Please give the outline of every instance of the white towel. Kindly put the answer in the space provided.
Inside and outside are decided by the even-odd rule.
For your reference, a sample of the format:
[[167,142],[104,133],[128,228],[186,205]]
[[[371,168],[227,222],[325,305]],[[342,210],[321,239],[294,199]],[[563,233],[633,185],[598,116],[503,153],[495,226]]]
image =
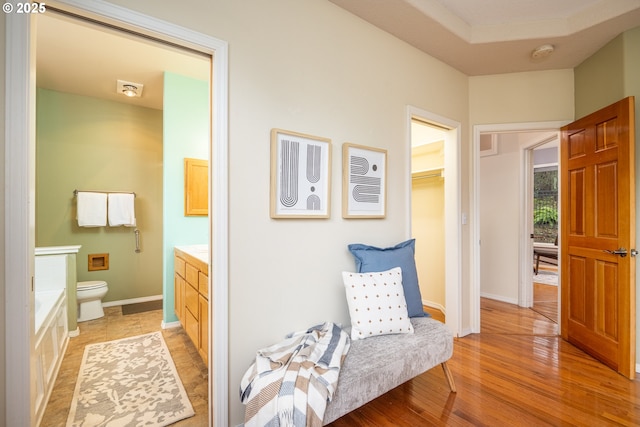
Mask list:
[[122,225],[132,227],[136,225],[134,202],[135,196],[133,193],[108,193],[108,221],[110,226],[120,226]]
[[82,227],[93,227],[106,226],[107,220],[107,194],[103,193],[85,192],[77,192],[77,215],[78,225]]

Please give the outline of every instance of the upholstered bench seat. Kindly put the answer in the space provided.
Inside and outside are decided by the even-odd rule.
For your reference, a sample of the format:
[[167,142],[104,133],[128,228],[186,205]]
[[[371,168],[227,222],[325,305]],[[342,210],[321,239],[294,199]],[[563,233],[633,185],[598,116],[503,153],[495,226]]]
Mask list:
[[437,365],[441,364],[452,392],[455,392],[455,385],[446,364],[453,354],[453,336],[444,324],[429,317],[417,317],[411,319],[414,329],[414,334],[398,334],[377,336],[353,341],[341,368],[336,391],[331,402],[328,403],[323,420],[323,425],[328,424],[342,416]]

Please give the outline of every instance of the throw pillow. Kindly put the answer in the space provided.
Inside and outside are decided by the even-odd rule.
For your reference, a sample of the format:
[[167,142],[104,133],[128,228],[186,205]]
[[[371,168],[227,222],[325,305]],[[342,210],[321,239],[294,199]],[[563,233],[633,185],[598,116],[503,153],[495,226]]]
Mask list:
[[407,307],[402,284],[402,269],[398,267],[387,271],[380,272],[358,273],[342,272],[351,321],[351,336],[352,340],[364,339],[372,336],[403,333],[413,333],[413,327],[407,313]]
[[386,248],[382,248],[361,244],[351,244],[347,247],[354,257],[356,262],[356,271],[361,273],[383,271],[399,266],[402,270],[402,281],[407,304],[409,317],[424,317],[425,315],[422,304],[422,299],[418,281],[417,271],[415,263],[415,239],[410,239],[392,247]]

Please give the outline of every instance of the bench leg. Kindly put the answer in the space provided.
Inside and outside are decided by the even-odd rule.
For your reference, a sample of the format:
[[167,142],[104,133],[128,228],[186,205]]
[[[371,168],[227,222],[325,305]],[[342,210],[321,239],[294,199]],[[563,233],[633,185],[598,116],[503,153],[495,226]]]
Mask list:
[[443,369],[446,378],[449,386],[450,386],[451,392],[455,393],[456,392],[456,388],[454,380],[450,370],[447,364],[447,362],[443,362],[441,365]]

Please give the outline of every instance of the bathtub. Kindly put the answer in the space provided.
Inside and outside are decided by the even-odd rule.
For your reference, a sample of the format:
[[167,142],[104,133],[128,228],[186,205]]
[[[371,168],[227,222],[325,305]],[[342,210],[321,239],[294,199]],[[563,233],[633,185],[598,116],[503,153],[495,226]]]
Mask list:
[[75,282],[75,255],[80,247],[72,247],[40,248],[36,248],[34,283],[34,337],[35,344],[36,370],[31,376],[35,378],[36,390],[36,399],[35,403],[37,426],[40,423],[59,370],[69,339],[69,335],[67,307],[67,290],[70,279]]

